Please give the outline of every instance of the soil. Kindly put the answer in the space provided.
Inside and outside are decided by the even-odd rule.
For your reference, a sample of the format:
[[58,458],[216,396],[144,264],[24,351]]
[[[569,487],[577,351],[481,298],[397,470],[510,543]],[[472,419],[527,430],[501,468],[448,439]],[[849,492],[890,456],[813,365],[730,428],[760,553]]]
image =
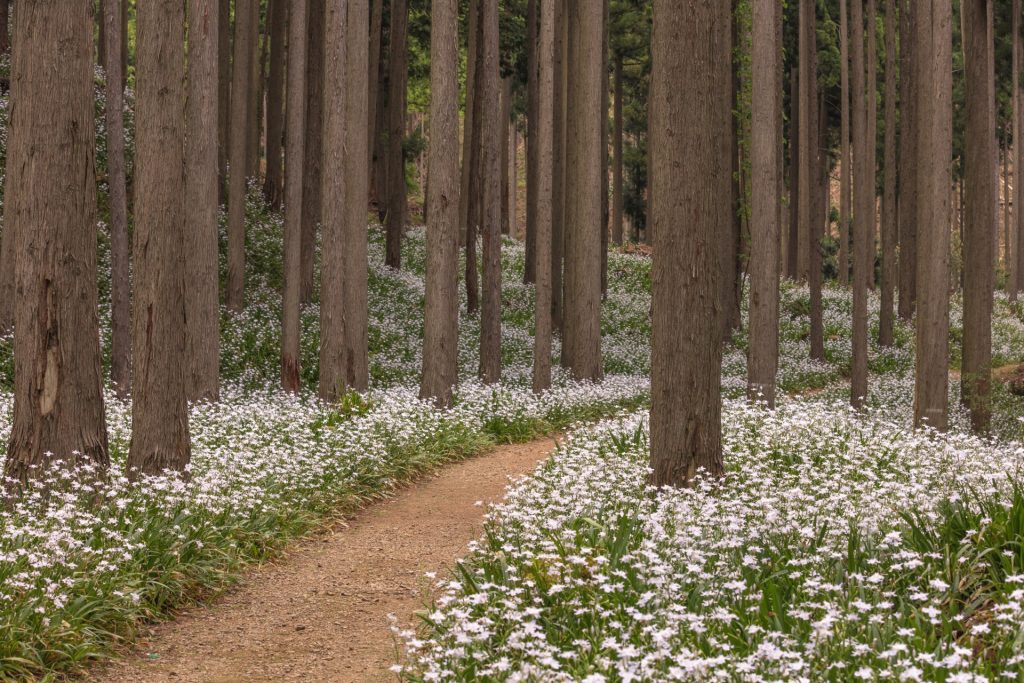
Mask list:
[[175,620],[156,625],[140,636],[133,650],[122,659],[93,668],[85,678],[96,683],[161,682],[192,683],[251,683],[277,681],[385,681],[397,678],[389,669],[396,662],[399,645],[391,631],[390,615],[394,615],[403,629],[417,626],[416,612],[427,604],[432,583],[425,572],[445,574],[479,534],[486,505],[502,499],[510,476],[527,474],[552,452],[556,442],[551,438],[524,444],[499,447],[490,454],[455,464],[398,493],[394,498],[370,506],[348,522],[317,537],[296,544],[274,562],[251,571],[236,588],[212,604],[181,613]]

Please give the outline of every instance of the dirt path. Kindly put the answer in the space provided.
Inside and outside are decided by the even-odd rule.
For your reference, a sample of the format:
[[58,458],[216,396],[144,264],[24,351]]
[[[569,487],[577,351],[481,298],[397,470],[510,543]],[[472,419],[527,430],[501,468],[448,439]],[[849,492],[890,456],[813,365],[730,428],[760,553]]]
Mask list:
[[555,440],[549,439],[499,448],[494,453],[450,466],[439,473],[358,514],[349,526],[301,543],[276,562],[252,572],[236,589],[210,607],[194,609],[150,630],[127,658],[93,670],[87,680],[105,683],[172,681],[179,683],[249,683],[277,681],[341,682],[395,680],[389,668],[395,661],[395,645],[387,615],[395,614],[403,626],[415,623],[414,612],[422,608],[429,581],[423,577],[426,571],[444,571],[465,552],[468,542],[479,536],[484,508],[476,502],[492,503],[503,498],[509,477],[528,473],[553,450]]

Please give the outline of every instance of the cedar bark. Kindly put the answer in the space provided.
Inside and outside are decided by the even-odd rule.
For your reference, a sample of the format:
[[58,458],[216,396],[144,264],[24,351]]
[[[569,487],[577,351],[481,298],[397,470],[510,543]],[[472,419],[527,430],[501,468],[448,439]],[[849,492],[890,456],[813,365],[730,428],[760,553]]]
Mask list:
[[[11,48],[9,23],[10,13],[10,5],[9,0],[0,0],[0,54],[5,54],[9,52]],[[105,51],[100,54],[105,55]],[[103,11],[101,8],[101,15]]]
[[608,114],[610,107],[609,68],[609,40],[610,0],[603,0],[601,63],[601,89],[600,120],[601,141],[600,145],[601,155],[601,189],[600,260],[600,288],[601,302],[606,299],[608,282],[607,271],[610,236],[609,175],[609,137]]
[[189,363],[186,381],[186,394],[190,400],[217,400],[219,393],[219,329],[218,216],[219,212],[217,150],[217,68],[218,12],[213,0],[188,0],[188,87],[186,105],[185,243],[187,286],[184,291],[186,318],[186,346]]
[[750,284],[748,366],[748,399],[766,402],[769,407],[774,407],[779,346],[778,329],[780,245],[779,236],[780,205],[778,170],[781,132],[778,127],[781,93],[777,85],[777,57],[781,48],[777,41],[775,0],[754,0],[752,7],[752,72],[751,171],[752,175],[751,216]]
[[260,152],[259,115],[262,86],[262,73],[260,67],[261,42],[260,37],[260,7],[262,3],[258,0],[255,9],[250,16],[249,28],[251,45],[248,66],[250,70],[249,102],[246,134],[247,138],[246,174],[248,178],[258,178],[260,170]]
[[[386,266],[397,269],[401,268],[401,244],[405,229],[406,208],[406,187],[403,143],[405,130],[407,63],[407,33],[408,11],[407,0],[392,0],[391,8],[388,62],[389,70],[389,87],[387,107],[388,121],[387,146],[387,209],[386,232]],[[496,96],[491,102],[497,102]]]
[[13,238],[17,250],[14,352],[15,385],[14,412],[3,475],[22,483],[60,462],[62,467],[95,466],[95,476],[103,476],[110,463],[105,425],[97,300],[95,149],[94,137],[92,24],[88,4],[51,0],[20,3],[16,12],[10,95],[10,125],[8,143],[5,242]]
[[[566,191],[567,173],[566,167],[567,137],[567,77],[566,73],[567,51],[567,0],[553,0],[555,6],[554,71],[554,94],[553,153],[551,267],[552,286],[552,326],[556,334],[562,334],[564,318],[563,265],[567,195]],[[562,361],[564,362],[566,349],[563,339],[562,350]]]
[[800,109],[799,70],[798,66],[794,66],[791,71],[790,78],[790,129],[789,134],[790,166],[789,170],[790,190],[789,198],[790,210],[790,220],[786,245],[786,276],[793,280],[798,279],[799,212],[800,178],[800,162],[801,152],[799,144],[801,122]]
[[308,7],[307,0],[292,0],[288,25],[288,45],[289,53],[286,78],[286,137],[285,146],[287,177],[285,188],[284,269],[281,363],[282,389],[296,394],[299,389],[300,312],[302,275],[301,268],[301,245],[303,225],[302,221],[305,172],[305,144],[306,106],[308,94],[306,80],[307,71]]
[[307,0],[307,15],[308,29],[306,49],[306,102],[304,146],[304,164],[302,174],[302,210],[300,248],[300,298],[303,303],[312,302],[314,286],[314,263],[317,229],[321,222],[323,189],[322,163],[323,159],[322,140],[324,106],[325,0]]
[[481,200],[480,196],[481,170],[480,150],[482,106],[479,78],[482,67],[480,0],[470,0],[469,32],[467,55],[472,55],[472,69],[467,69],[472,77],[467,76],[467,112],[463,135],[468,141],[468,155],[463,158],[463,186],[464,194],[460,196],[460,218],[464,217],[462,237],[465,245],[465,282],[467,298],[467,313],[472,316],[478,313],[480,305],[479,274],[477,259],[477,236],[480,223]]
[[797,277],[805,281],[809,273],[809,258],[812,230],[811,223],[815,218],[812,214],[813,162],[811,149],[816,118],[812,112],[816,98],[816,75],[812,73],[812,55],[814,48],[815,0],[799,0],[799,40],[798,119],[800,123],[797,135],[798,160],[798,221],[797,244]]
[[512,110],[511,106],[512,90],[512,76],[505,76],[501,78],[500,98],[501,103],[500,112],[500,138],[502,143],[500,153],[500,179],[501,183],[500,194],[500,226],[502,235],[510,235],[511,220],[510,216],[511,196],[509,191],[510,185],[510,144],[512,127]]
[[946,431],[948,416],[948,379],[950,203],[952,128],[951,0],[928,0],[917,5],[915,50],[917,83],[930,83],[928,88],[916,87],[918,211],[919,241],[917,282],[916,357],[914,425]]
[[916,29],[914,0],[901,0],[900,23],[900,128],[898,180],[899,282],[898,315],[903,321],[910,321],[914,314],[916,294],[917,264],[917,178],[916,155],[917,144],[915,83],[916,55],[915,39]]
[[230,0],[218,0],[218,71],[218,154],[219,184],[223,193],[227,184],[228,174],[229,148],[229,126],[231,118],[230,100],[231,78],[231,54],[230,33],[231,15]]
[[549,314],[552,296],[551,283],[552,192],[555,61],[554,53],[556,14],[554,2],[542,2],[540,19],[539,70],[537,74],[537,96],[536,119],[531,119],[531,133],[536,139],[537,161],[536,208],[536,288],[534,357],[533,362],[533,391],[539,393],[548,390],[551,384],[552,319]]
[[[123,75],[121,71],[120,47],[122,14],[119,0],[103,0],[103,22],[106,27],[105,62],[111,66],[106,75],[105,91],[106,99],[105,119],[108,133],[107,141],[111,260],[111,380],[119,398],[127,398],[131,387],[130,366],[131,357],[130,246],[128,221],[125,149]],[[216,260],[216,244],[213,255]]]
[[368,199],[372,202],[378,201],[376,184],[377,170],[377,141],[380,131],[377,125],[379,116],[381,69],[383,45],[383,8],[386,0],[370,0],[371,6],[368,70],[368,93],[367,138],[369,142],[367,154],[367,166],[370,176],[370,183],[368,187]]
[[615,55],[614,77],[614,125],[613,144],[614,150],[613,157],[612,214],[611,239],[613,244],[620,246],[623,242],[623,98],[623,60],[622,55]]
[[272,209],[280,210],[283,197],[284,180],[282,160],[282,142],[284,123],[284,73],[286,61],[286,43],[287,9],[286,0],[270,0],[270,57],[267,93],[267,112],[266,173],[264,185],[264,197]]
[[[819,106],[819,85],[817,76],[816,15],[813,0],[802,0],[810,5],[807,25],[801,24],[802,33],[806,33],[806,43],[808,50],[808,66],[807,101],[801,113],[806,113],[806,125],[801,126],[801,135],[806,135],[807,164],[801,167],[800,210],[806,210],[807,227],[806,231],[807,277],[810,299],[810,357],[814,360],[824,361],[824,327],[823,323],[821,255],[820,243],[823,231],[825,191],[821,184],[825,173],[822,148],[824,121],[821,115],[823,107]],[[807,173],[806,183],[803,179],[805,169]]]
[[852,112],[852,149],[854,160],[853,271],[851,405],[858,410],[862,408],[868,391],[867,376],[868,333],[867,304],[869,281],[874,265],[871,245],[874,238],[874,175],[871,163],[869,116],[870,94],[866,92],[866,74],[868,67],[865,55],[865,33],[864,0],[850,0],[852,30],[851,34],[852,50],[851,106]]
[[[498,383],[501,373],[501,269],[500,265],[501,243],[501,171],[499,167],[501,156],[502,128],[500,107],[484,106],[480,110],[480,173],[482,192],[480,229],[482,233],[482,295],[481,300],[480,377],[487,384]],[[497,103],[500,97],[498,0],[481,0],[479,12],[481,58],[477,74],[479,95],[483,103]]]
[[838,262],[838,278],[841,285],[849,285],[849,250],[850,238],[849,234],[852,190],[852,162],[850,146],[850,96],[849,73],[849,33],[847,0],[840,0],[840,93],[841,97],[840,110],[841,124],[840,159],[840,216]]
[[653,0],[652,79],[654,98],[651,102],[653,173],[653,250],[652,400],[650,424],[652,484],[686,486],[701,471],[713,477],[723,474],[721,439],[721,314],[716,304],[721,275],[715,247],[721,227],[730,224],[730,164],[721,142],[729,140],[731,122],[730,95],[725,86],[729,81],[730,56],[730,3],[689,3],[685,6],[671,0]]
[[996,189],[990,163],[997,151],[994,122],[994,99],[990,97],[989,80],[992,56],[992,29],[989,11],[991,4],[989,0],[963,0],[961,5],[964,41],[966,121],[965,142],[965,188],[964,261],[962,397],[970,412],[973,431],[983,433],[988,431],[991,418],[991,327],[994,281],[992,250],[993,233],[991,227],[998,221],[998,210],[993,198]]
[[1022,45],[1021,0],[1013,0],[1012,43],[1013,47],[1012,56],[1013,61],[1012,78],[1013,112],[1014,126],[1014,195],[1013,202],[1014,210],[1013,247],[1009,280],[1010,300],[1016,301],[1018,293],[1024,286],[1024,209],[1024,174],[1019,169],[1024,168],[1024,145],[1020,142],[1024,137],[1024,86],[1021,82],[1024,71],[1024,45]]
[[458,383],[458,308],[459,202],[457,198],[460,183],[458,149],[459,124],[458,103],[459,88],[456,67],[458,60],[458,0],[435,0],[431,6],[431,71],[430,142],[428,150],[429,177],[426,269],[423,368],[420,397],[433,400],[439,407],[451,406],[453,389]]
[[136,89],[137,94],[136,185],[134,245],[132,438],[127,464],[128,476],[158,475],[167,470],[186,473],[191,454],[187,392],[187,368],[185,285],[185,256],[184,93],[184,4],[178,0],[159,0],[139,4],[137,19],[138,41]]
[[248,68],[249,54],[252,49],[250,32],[243,29],[251,23],[250,13],[255,11],[255,0],[235,0],[235,39],[233,48],[231,98],[230,152],[228,202],[228,276],[226,301],[228,309],[235,312],[241,311],[244,305],[245,263],[245,213],[247,182],[245,171],[247,162],[247,141],[246,136],[249,102],[250,72]]
[[600,380],[602,376],[600,323],[603,207],[602,202],[602,178],[604,154],[601,148],[602,132],[606,118],[602,110],[602,90],[606,85],[602,56],[604,16],[599,7],[587,5],[581,0],[571,0],[568,4],[569,38],[569,71],[572,75],[567,84],[567,120],[573,123],[566,126],[566,166],[573,171],[566,174],[565,194],[566,200],[563,352],[566,366],[576,379]]
[[320,298],[321,322],[319,395],[326,401],[335,401],[348,389],[366,391],[368,383],[367,330],[367,245],[365,231],[365,212],[369,169],[366,163],[368,145],[367,130],[364,126],[346,125],[347,121],[365,121],[368,111],[368,33],[349,29],[367,25],[369,8],[366,0],[327,0],[325,19],[325,73],[323,139],[323,273]]
[[896,251],[897,235],[896,176],[897,74],[896,35],[898,23],[896,9],[896,0],[885,0],[885,60],[884,123],[885,127],[884,142],[884,184],[882,202],[881,249],[881,306],[879,326],[879,345],[888,346],[893,345],[894,307],[894,289],[897,276],[896,265]]
[[537,268],[537,237],[538,205],[539,161],[540,149],[538,143],[539,95],[538,44],[538,0],[527,0],[527,41],[526,45],[527,67],[527,123],[526,146],[526,196],[525,257],[524,284],[535,283]]

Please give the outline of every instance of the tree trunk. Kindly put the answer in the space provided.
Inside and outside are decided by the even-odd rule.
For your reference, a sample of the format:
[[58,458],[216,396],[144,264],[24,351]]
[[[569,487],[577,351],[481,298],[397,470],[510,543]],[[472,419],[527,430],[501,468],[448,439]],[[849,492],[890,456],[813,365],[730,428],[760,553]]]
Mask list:
[[[468,136],[469,141],[468,156],[464,157],[463,179],[465,194],[460,198],[460,212],[465,212],[464,232],[465,252],[465,282],[467,297],[467,313],[472,316],[479,312],[479,274],[477,262],[477,236],[480,224],[481,197],[481,156],[480,152],[481,136],[482,100],[480,90],[480,74],[482,70],[482,23],[480,19],[480,0],[470,0],[468,55],[472,55],[472,79],[467,81],[467,115],[464,135]],[[464,197],[465,205],[461,203]]]
[[850,102],[849,69],[849,33],[847,0],[840,0],[840,65],[841,93],[840,113],[841,119],[840,164],[840,211],[839,248],[837,258],[838,279],[840,284],[845,286],[849,284],[849,237],[852,185],[852,163],[850,147]]
[[367,25],[369,9],[366,0],[327,0],[325,19],[325,75],[323,135],[323,257],[320,305],[321,321],[319,394],[325,401],[336,401],[347,388],[365,392],[368,383],[366,204],[369,176],[367,127],[346,125],[347,121],[367,120],[370,100],[368,96],[368,33],[361,31],[349,31],[346,27]]
[[539,94],[538,49],[538,0],[527,0],[527,41],[526,45],[527,67],[527,126],[526,149],[526,196],[525,255],[524,284],[535,283],[537,267],[537,204],[539,176],[540,169],[538,160],[540,152],[538,144]]
[[[110,465],[105,425],[97,300],[95,149],[94,137],[92,24],[88,4],[56,0],[39,0],[18,5],[11,77],[5,228],[4,242],[14,239],[16,282],[14,353],[15,389],[13,418],[3,475],[22,483],[35,476],[45,477],[50,466],[60,466],[70,470],[83,465],[96,465],[100,477]],[[61,68],[52,68],[59,53]]]
[[799,142],[801,122],[800,111],[799,68],[795,66],[791,69],[790,84],[790,126],[789,137],[790,159],[790,193],[789,197],[790,209],[790,222],[786,244],[786,274],[789,279],[798,280],[799,210],[800,180],[800,160],[801,152]]
[[511,223],[510,214],[511,198],[509,190],[510,184],[510,145],[512,125],[512,110],[511,106],[512,90],[512,76],[501,77],[500,98],[501,105],[499,114],[500,118],[499,124],[501,144],[500,157],[500,179],[501,183],[500,194],[500,227],[502,235],[510,235],[510,227]]
[[429,178],[426,275],[423,362],[423,374],[419,397],[432,400],[440,407],[448,407],[452,401],[452,392],[458,381],[458,306],[459,203],[456,199],[460,184],[458,155],[459,93],[457,68],[458,60],[458,0],[437,0],[431,4],[431,71],[430,142],[428,150]]
[[379,119],[378,106],[380,95],[381,68],[383,45],[383,8],[387,0],[369,0],[371,6],[368,69],[368,99],[367,132],[368,147],[367,156],[367,165],[370,181],[368,188],[368,198],[371,203],[378,201],[376,182],[377,148],[376,141],[380,131],[377,125]]
[[869,282],[874,269],[874,260],[871,246],[874,238],[874,174],[871,162],[869,118],[870,94],[866,92],[866,72],[868,68],[865,52],[865,33],[864,0],[850,0],[852,31],[851,35],[852,49],[852,93],[851,97],[854,170],[853,260],[852,360],[851,377],[851,405],[857,409],[862,409],[868,390],[867,372],[868,334],[867,305]]
[[223,197],[228,180],[228,173],[230,126],[231,117],[230,96],[232,71],[231,62],[231,46],[230,35],[231,13],[230,0],[217,0],[218,12],[218,75],[218,152],[219,186]]
[[266,174],[264,186],[264,196],[272,209],[280,210],[283,197],[284,179],[282,161],[282,148],[284,121],[284,73],[286,61],[286,45],[287,7],[286,0],[270,0],[270,57],[267,96],[267,109]]
[[896,204],[896,167],[897,75],[896,34],[898,26],[896,0],[885,0],[885,86],[884,184],[882,203],[881,250],[882,259],[881,276],[881,306],[879,328],[879,344],[886,347],[893,345],[894,305],[894,290],[896,278],[897,209]]
[[250,72],[247,67],[251,50],[250,33],[239,28],[249,26],[251,12],[255,11],[255,0],[235,0],[235,36],[232,66],[229,185],[228,218],[228,277],[226,303],[231,311],[240,312],[244,305],[245,255],[245,210],[247,185],[245,173],[247,154],[246,126],[249,104]]
[[407,32],[408,8],[406,0],[392,0],[390,20],[388,116],[387,155],[387,206],[386,239],[386,265],[396,269],[401,268],[401,244],[405,228],[406,210],[406,191],[405,168],[402,145],[405,132],[407,61]]
[[819,116],[819,86],[817,76],[816,16],[814,0],[801,0],[801,48],[806,47],[807,53],[806,66],[802,56],[800,63],[806,67],[807,80],[800,78],[800,92],[807,102],[801,102],[800,151],[800,171],[799,208],[801,212],[801,224],[805,241],[800,248],[806,253],[807,265],[806,274],[810,297],[810,359],[824,361],[824,335],[821,284],[822,279],[820,245],[824,214],[822,203],[824,192],[819,184],[824,174],[820,141],[822,122]]
[[184,119],[184,3],[177,0],[161,0],[139,4],[137,19],[138,42],[136,89],[136,186],[134,243],[132,440],[126,467],[129,477],[160,474],[167,470],[185,473],[191,454],[187,392],[186,308],[184,297],[186,270],[185,238]]
[[[0,0],[0,54],[5,54],[9,53],[11,48],[9,23],[10,11],[10,7],[9,0]],[[106,55],[106,51],[102,51],[100,55]],[[103,11],[101,8],[101,15]]]
[[[480,109],[480,175],[482,186],[481,218],[482,246],[482,282],[480,360],[480,377],[487,384],[498,383],[501,373],[501,191],[501,172],[500,168],[502,135],[501,111],[499,107],[485,106]],[[483,103],[497,103],[500,97],[498,0],[481,0],[479,18],[481,26],[481,58],[477,74],[479,94]]]
[[733,330],[740,326],[740,304],[737,284],[742,276],[740,252],[744,220],[742,209],[745,184],[745,171],[741,162],[741,138],[743,134],[738,115],[739,90],[741,86],[740,61],[734,51],[740,42],[740,25],[736,0],[729,0],[732,7],[729,36],[731,60],[729,74],[730,109],[733,113],[727,152],[731,167],[730,201],[732,206],[729,225],[719,242],[719,256],[722,275],[719,295],[721,308],[723,312],[721,334],[724,342],[731,342]]
[[[127,398],[130,389],[131,325],[129,258],[130,245],[128,227],[124,124],[124,101],[120,58],[121,18],[120,0],[103,0],[103,21],[106,33],[104,62],[111,65],[106,75],[105,92],[106,99],[105,118],[107,129],[107,180],[109,191],[109,224],[111,248],[111,380],[119,398]],[[216,260],[216,244],[213,253]]]
[[1018,292],[1024,287],[1024,209],[1024,181],[1024,174],[1019,169],[1024,168],[1024,144],[1018,141],[1024,140],[1024,85],[1020,82],[1024,74],[1024,45],[1022,45],[1021,0],[1014,0],[1013,5],[1012,39],[1013,51],[1012,87],[1014,128],[1014,206],[1013,253],[1009,280],[1010,284],[1010,301],[1016,301]]
[[619,53],[615,56],[614,77],[614,127],[613,144],[614,150],[613,157],[612,214],[611,239],[614,244],[619,245],[623,244],[623,100],[623,56]]
[[780,199],[778,192],[779,146],[778,112],[781,108],[781,92],[777,87],[777,58],[781,50],[777,40],[775,0],[753,0],[752,30],[751,171],[752,175],[749,328],[748,361],[748,398],[763,401],[774,408],[778,365],[779,342],[778,323],[780,243],[779,239]]
[[186,382],[186,393],[190,401],[217,400],[219,393],[219,320],[218,221],[219,206],[217,154],[217,55],[218,13],[213,0],[188,0],[188,89],[186,103],[186,124],[185,229],[186,277],[189,284],[184,290],[186,318],[186,348],[190,364]]
[[992,225],[998,221],[998,209],[993,200],[994,180],[990,164],[995,153],[994,100],[990,96],[989,82],[992,53],[992,26],[990,22],[990,0],[965,0],[961,3],[965,76],[966,128],[965,135],[965,197],[966,205],[963,248],[964,262],[962,397],[971,414],[972,427],[976,433],[988,432],[991,416],[991,327],[994,279],[992,253]]
[[[300,298],[303,303],[312,302],[314,286],[314,263],[317,229],[321,222],[323,181],[321,165],[323,160],[322,139],[324,108],[325,0],[307,0],[308,24],[306,59],[306,105],[302,202],[302,223],[300,243]],[[338,183],[338,178],[328,179]]]
[[952,126],[951,0],[930,0],[917,5],[915,46],[917,84],[928,83],[929,88],[918,87],[916,108],[918,185],[917,222],[920,232],[917,281],[915,425],[946,431],[948,411],[949,257],[950,234],[949,227],[950,210]]
[[300,386],[300,357],[301,247],[303,225],[305,166],[305,149],[308,93],[306,81],[307,73],[308,8],[307,0],[293,0],[290,6],[288,29],[288,52],[286,83],[286,110],[287,114],[285,147],[287,176],[285,185],[284,270],[281,363],[282,389],[296,394]]
[[1011,144],[1010,133],[1013,125],[1009,122],[1004,128],[1004,141],[1002,153],[1003,173],[1003,196],[1002,194],[1004,213],[1002,262],[1004,269],[1009,270],[1011,237],[1011,189],[1009,165],[1011,152]]
[[601,108],[606,81],[601,50],[603,44],[604,18],[600,7],[571,1],[568,6],[569,36],[569,72],[572,76],[567,85],[567,120],[574,124],[566,127],[567,168],[573,170],[566,175],[565,259],[563,352],[566,366],[576,379],[600,380],[602,376],[600,315],[601,285],[602,172],[604,168],[601,144],[605,118]]
[[799,0],[799,45],[798,116],[799,124],[797,136],[798,158],[798,223],[797,246],[797,277],[806,281],[809,271],[809,257],[812,231],[811,222],[816,219],[812,214],[813,160],[811,156],[812,130],[815,126],[816,118],[812,113],[816,99],[816,74],[812,74],[812,66],[815,36],[815,0]]
[[535,210],[536,278],[535,331],[533,369],[533,389],[536,394],[549,390],[551,383],[552,319],[549,314],[552,295],[551,261],[552,233],[553,143],[555,68],[555,37],[556,11],[554,2],[541,2],[540,37],[538,62],[537,83],[536,118],[530,118],[531,138],[536,138],[536,199]]
[[730,3],[694,3],[685,8],[672,0],[654,0],[652,50],[651,153],[653,157],[653,295],[651,416],[650,424],[652,484],[687,486],[700,471],[712,477],[723,474],[721,439],[721,312],[716,303],[722,275],[714,250],[722,226],[730,224],[730,167],[725,144],[729,139],[732,114],[728,89],[730,62]]
[[[566,73],[567,51],[567,0],[553,0],[555,4],[554,75],[553,171],[552,192],[552,237],[551,241],[552,281],[552,325],[555,333],[562,334],[564,317],[563,276],[563,262],[568,195],[566,191],[567,179],[566,162],[568,126],[567,121],[567,78]],[[566,349],[563,339],[562,350],[562,360],[564,364]]]
[[247,178],[257,178],[259,174],[259,136],[258,129],[259,109],[262,75],[260,68],[260,8],[262,3],[257,0],[255,11],[251,13],[249,27],[251,48],[248,54],[248,67],[250,71],[249,102],[247,113],[246,133],[247,137],[246,172]]
[[900,138],[898,179],[899,247],[899,289],[898,316],[905,321],[910,321],[914,315],[916,295],[917,269],[917,173],[916,160],[917,140],[916,117],[916,84],[912,74],[916,73],[916,13],[915,0],[901,0],[900,23]]
[[600,236],[600,291],[601,301],[604,301],[607,294],[608,280],[607,274],[608,264],[610,211],[609,202],[609,149],[608,114],[610,107],[610,97],[608,71],[610,8],[610,0],[603,0],[601,63],[601,88],[600,125],[601,139],[600,146],[601,154],[600,177],[601,181],[600,200],[601,213]]

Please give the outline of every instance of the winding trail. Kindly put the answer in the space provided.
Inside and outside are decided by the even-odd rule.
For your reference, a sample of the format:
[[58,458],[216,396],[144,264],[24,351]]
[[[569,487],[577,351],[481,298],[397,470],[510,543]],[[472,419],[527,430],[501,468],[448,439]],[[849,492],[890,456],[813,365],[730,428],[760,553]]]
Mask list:
[[479,534],[486,503],[499,501],[504,495],[509,477],[528,473],[552,452],[556,442],[550,438],[524,444],[499,447],[489,454],[454,464],[355,515],[349,524],[296,544],[276,561],[252,571],[239,586],[209,606],[194,608],[143,633],[134,649],[125,658],[94,668],[86,679],[98,683],[174,682],[179,683],[251,683],[277,681],[343,682],[395,680],[389,668],[396,660],[396,645],[387,615],[394,614],[403,628],[416,623],[414,613],[423,607],[430,583],[424,576],[425,571],[445,572]]

